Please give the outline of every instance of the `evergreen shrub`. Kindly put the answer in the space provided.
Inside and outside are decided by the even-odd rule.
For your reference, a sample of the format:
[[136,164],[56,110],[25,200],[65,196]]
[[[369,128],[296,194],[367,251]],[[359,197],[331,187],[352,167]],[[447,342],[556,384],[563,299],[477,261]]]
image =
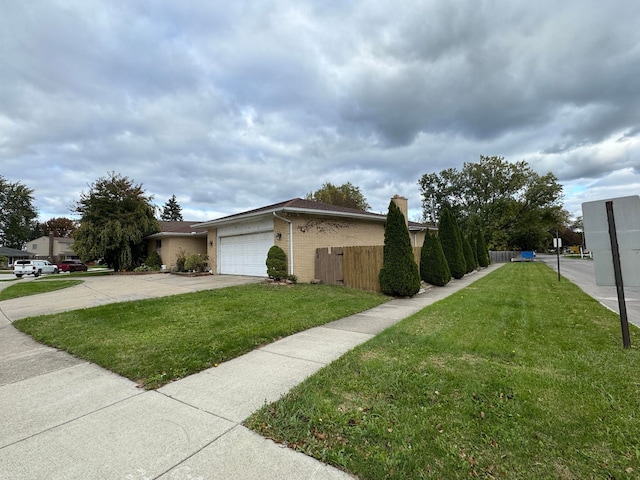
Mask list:
[[383,262],[383,266],[379,274],[380,290],[387,295],[396,296],[412,296],[420,290],[420,273],[414,257],[409,234],[404,215],[396,204],[392,200],[389,205],[389,209],[385,226]]
[[490,257],[484,237],[484,236],[479,229],[476,233],[476,246],[477,250],[478,262],[479,266],[483,268],[489,266],[490,262]]
[[439,226],[439,236],[441,243],[452,277],[456,279],[462,278],[466,272],[466,262],[464,256],[461,233],[456,220],[450,210],[445,208],[441,211]]
[[463,251],[465,260],[466,268],[466,273],[470,273],[474,271],[477,267],[477,265],[471,244],[470,238],[466,236],[462,238],[463,246]]
[[440,240],[437,235],[430,233],[427,229],[421,253],[420,270],[421,279],[430,284],[438,286],[445,286],[451,279],[451,275],[448,264],[445,257]]
[[278,280],[288,278],[287,269],[287,258],[285,252],[281,247],[274,245],[269,249],[266,261],[267,271],[267,277]]

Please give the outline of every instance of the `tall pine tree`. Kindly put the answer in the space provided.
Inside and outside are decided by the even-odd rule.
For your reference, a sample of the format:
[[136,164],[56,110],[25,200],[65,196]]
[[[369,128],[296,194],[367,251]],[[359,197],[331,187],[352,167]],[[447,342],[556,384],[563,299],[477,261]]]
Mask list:
[[393,200],[389,205],[389,209],[385,226],[384,243],[384,253],[383,266],[379,274],[379,280],[382,292],[388,295],[397,296],[412,296],[420,290],[420,273],[414,258],[410,237],[404,215]]
[[181,208],[177,201],[175,194],[165,203],[161,217],[161,221],[183,221],[183,217],[181,212]]

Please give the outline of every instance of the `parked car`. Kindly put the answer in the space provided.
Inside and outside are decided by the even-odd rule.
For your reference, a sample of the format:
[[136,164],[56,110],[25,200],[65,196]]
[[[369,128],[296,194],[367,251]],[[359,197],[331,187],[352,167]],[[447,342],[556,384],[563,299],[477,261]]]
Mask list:
[[65,260],[58,264],[58,268],[60,272],[64,272],[87,271],[88,268],[87,265],[78,260],[70,259],[72,260]]
[[13,266],[13,271],[16,277],[20,278],[24,275],[33,275],[37,277],[43,274],[53,273],[57,274],[59,271],[58,266],[45,260],[17,260]]

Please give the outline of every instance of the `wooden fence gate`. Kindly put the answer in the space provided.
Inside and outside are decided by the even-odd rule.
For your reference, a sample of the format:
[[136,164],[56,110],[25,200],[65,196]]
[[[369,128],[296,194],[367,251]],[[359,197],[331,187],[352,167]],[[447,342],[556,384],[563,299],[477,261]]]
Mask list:
[[329,284],[344,284],[343,271],[343,249],[340,247],[333,247],[331,248],[320,248],[316,249],[315,266],[315,278],[322,283]]

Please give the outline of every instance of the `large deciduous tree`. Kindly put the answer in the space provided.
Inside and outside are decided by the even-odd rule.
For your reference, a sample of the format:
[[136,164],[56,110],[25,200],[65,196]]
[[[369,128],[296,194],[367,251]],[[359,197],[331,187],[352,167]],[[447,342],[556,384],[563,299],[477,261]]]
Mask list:
[[420,290],[420,275],[418,266],[415,260],[408,230],[404,215],[393,200],[389,204],[384,236],[383,266],[379,274],[379,280],[382,292],[388,295],[397,296],[412,296]]
[[11,248],[18,249],[22,249],[27,242],[35,237],[38,230],[37,211],[34,205],[33,190],[18,182],[13,183],[0,176],[0,245]]
[[164,204],[160,220],[165,221],[182,221],[183,219],[181,206],[178,204],[175,194]]
[[450,168],[437,173],[424,174],[419,181],[423,202],[423,214],[426,221],[436,222],[442,208],[447,207],[457,219],[465,232],[480,229],[491,248],[516,248],[527,249],[544,248],[550,237],[548,232],[557,228],[564,220],[564,212],[562,208],[562,187],[552,173],[542,175],[535,173],[525,161],[510,163],[502,157],[481,156],[478,163],[465,163],[461,170]]
[[371,208],[361,191],[359,187],[354,186],[350,182],[337,186],[327,182],[319,189],[312,193],[308,193],[305,198],[311,200],[365,211]]
[[40,231],[42,235],[47,236],[52,233],[55,237],[71,237],[77,226],[73,220],[65,217],[56,217],[39,224]]
[[117,271],[132,268],[141,263],[144,255],[144,237],[159,231],[159,225],[154,215],[154,209],[151,203],[152,197],[145,195],[141,185],[137,185],[128,178],[112,172],[106,177],[101,178],[91,185],[88,193],[83,192],[73,211],[81,216],[80,224],[74,233],[74,250],[84,261],[103,258],[107,265]]

